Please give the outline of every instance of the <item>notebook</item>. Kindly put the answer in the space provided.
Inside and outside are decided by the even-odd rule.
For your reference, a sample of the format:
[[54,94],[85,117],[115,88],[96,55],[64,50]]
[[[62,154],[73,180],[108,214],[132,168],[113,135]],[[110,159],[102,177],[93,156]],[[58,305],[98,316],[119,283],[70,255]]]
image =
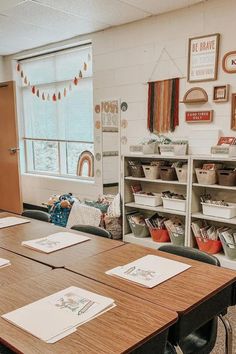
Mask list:
[[0,229],[3,228],[10,227],[8,226],[13,226],[21,224],[28,223],[30,222],[30,220],[22,218],[16,217],[3,217],[5,218],[0,218]]
[[0,259],[0,268],[3,268],[11,264],[9,260],[1,258]]
[[76,331],[77,327],[91,320],[109,310],[115,306],[114,300],[77,287],[72,286],[63,290],[44,298],[1,316],[1,317],[20,328],[40,339],[48,343],[53,343]]
[[50,253],[70,246],[90,240],[90,238],[82,235],[73,233],[65,232],[59,232],[50,235],[46,237],[41,238],[28,241],[23,241],[21,244],[24,246],[40,252],[46,253]]
[[116,276],[138,284],[148,288],[152,288],[161,283],[190,268],[190,265],[153,255],[147,255],[123,266],[120,266],[107,271],[106,274]]

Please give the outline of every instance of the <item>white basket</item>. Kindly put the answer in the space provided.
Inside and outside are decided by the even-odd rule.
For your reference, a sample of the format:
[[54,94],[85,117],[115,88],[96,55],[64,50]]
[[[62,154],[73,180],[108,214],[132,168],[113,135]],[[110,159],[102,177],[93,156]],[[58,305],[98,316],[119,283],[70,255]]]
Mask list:
[[163,206],[166,210],[167,209],[182,211],[186,211],[186,200],[177,199],[171,198],[166,198],[162,197],[163,202]]
[[196,175],[198,183],[200,184],[211,185],[216,183],[217,181],[217,179],[216,170],[206,170],[198,168],[195,168]]
[[186,144],[162,144],[164,145],[159,145],[161,155],[170,156],[182,156],[187,154],[187,149],[188,145]]
[[133,196],[134,194],[135,203],[148,206],[157,206],[162,205],[162,201],[161,194],[156,193],[152,193],[154,194],[153,196],[139,193],[134,193]]
[[146,178],[148,179],[152,179],[152,180],[160,178],[160,166],[158,165],[143,165],[143,170]]
[[149,144],[147,143],[143,144],[143,154],[157,154],[159,153],[158,144],[157,142],[154,142],[150,143]]
[[236,204],[234,203],[229,203],[228,202],[229,206],[216,205],[208,203],[201,202],[202,206],[202,210],[204,215],[228,219],[230,219],[236,216]]
[[186,168],[176,168],[178,167],[175,168],[178,179],[179,182],[183,183],[187,183],[187,181],[188,169]]

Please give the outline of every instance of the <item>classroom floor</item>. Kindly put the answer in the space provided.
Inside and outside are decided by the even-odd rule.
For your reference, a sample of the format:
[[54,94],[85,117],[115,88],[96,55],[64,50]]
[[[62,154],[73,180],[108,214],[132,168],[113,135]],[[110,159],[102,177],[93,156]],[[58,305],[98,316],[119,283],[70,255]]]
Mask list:
[[[214,350],[210,353],[213,354],[225,354],[224,348],[225,338],[225,333],[223,325],[221,321],[219,321],[218,332],[217,341]],[[230,321],[231,324],[233,329],[233,339],[234,337],[233,344],[233,353],[236,353],[236,306],[229,308],[227,316]]]

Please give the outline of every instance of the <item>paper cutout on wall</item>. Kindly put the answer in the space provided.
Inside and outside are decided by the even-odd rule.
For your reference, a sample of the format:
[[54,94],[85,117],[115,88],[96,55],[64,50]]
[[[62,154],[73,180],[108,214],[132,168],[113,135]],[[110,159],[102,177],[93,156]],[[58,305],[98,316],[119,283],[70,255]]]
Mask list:
[[94,156],[90,151],[86,150],[82,152],[79,157],[77,167],[77,175],[80,176],[93,177],[94,175]]

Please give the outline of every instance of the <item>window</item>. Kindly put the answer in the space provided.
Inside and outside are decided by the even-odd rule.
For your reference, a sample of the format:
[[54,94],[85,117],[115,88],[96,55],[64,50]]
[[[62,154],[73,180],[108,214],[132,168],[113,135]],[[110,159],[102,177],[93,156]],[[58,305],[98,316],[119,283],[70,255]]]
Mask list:
[[[92,74],[91,45],[86,45],[69,50],[57,52],[52,54],[40,56],[20,61],[18,67],[19,73],[21,77],[22,106],[24,125],[24,137],[26,157],[26,172],[34,173],[49,174],[60,176],[77,176],[77,172],[78,158],[83,151],[87,150],[93,153],[94,148],[93,139],[93,97]],[[76,85],[75,76],[79,82]],[[84,169],[84,175],[86,175],[86,169]]]

